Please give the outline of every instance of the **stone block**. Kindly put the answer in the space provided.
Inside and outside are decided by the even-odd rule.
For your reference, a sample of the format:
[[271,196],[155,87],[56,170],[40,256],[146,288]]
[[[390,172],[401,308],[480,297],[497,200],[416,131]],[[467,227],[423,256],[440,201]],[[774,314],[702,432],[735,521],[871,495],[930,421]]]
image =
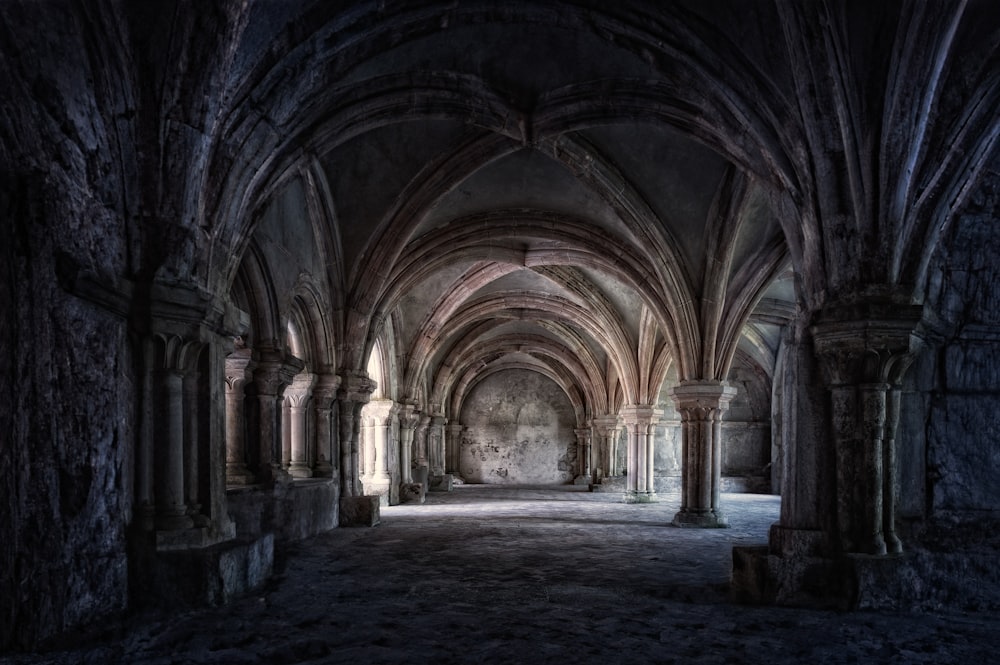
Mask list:
[[425,485],[421,483],[404,483],[400,485],[400,499],[401,503],[416,503],[421,504],[425,503],[426,493]]
[[358,497],[340,497],[340,527],[374,527],[380,523],[380,498],[376,496],[362,496]]
[[437,476],[431,476],[429,483],[429,491],[436,492],[452,492],[454,484],[453,474],[444,474]]

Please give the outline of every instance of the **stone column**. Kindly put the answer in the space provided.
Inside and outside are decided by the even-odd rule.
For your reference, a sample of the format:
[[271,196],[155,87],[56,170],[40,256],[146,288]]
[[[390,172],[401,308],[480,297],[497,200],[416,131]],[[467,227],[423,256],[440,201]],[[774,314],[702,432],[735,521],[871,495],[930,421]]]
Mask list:
[[427,436],[428,458],[430,469],[430,474],[436,476],[443,475],[445,471],[444,466],[445,461],[444,438],[444,427],[448,420],[442,415],[435,415],[431,417]]
[[685,381],[670,391],[682,420],[682,505],[674,520],[675,526],[712,528],[729,526],[720,508],[719,501],[721,478],[721,421],[723,413],[736,393],[735,389],[719,381]]
[[609,466],[610,472],[613,477],[619,477],[625,475],[627,469],[622,467],[620,460],[621,434],[625,426],[623,422],[616,418],[614,425],[608,431],[608,441],[607,445],[609,458]]
[[413,484],[413,479],[412,469],[413,459],[414,432],[419,416],[415,412],[414,404],[406,404],[401,408],[399,416],[400,430],[400,468],[402,484]]
[[[200,384],[202,377],[198,371],[190,370],[183,377],[184,423],[184,466],[185,502],[195,527],[203,527],[208,525],[208,518],[202,514],[200,464],[207,464],[208,460],[200,460],[200,448],[203,437],[201,431],[202,427],[200,410],[202,410]],[[207,402],[203,408],[209,408]]]
[[594,482],[593,473],[591,463],[591,430],[586,428],[574,429],[577,440],[577,451],[578,467],[579,473],[574,480],[574,484],[579,485],[589,485]]
[[899,416],[899,389],[905,374],[924,342],[918,331],[922,313],[919,307],[886,303],[866,303],[860,306],[868,316],[857,317],[859,305],[826,309],[812,330],[816,354],[830,396],[831,418],[836,461],[837,535],[840,551],[873,555],[898,554],[903,550],[895,529],[897,472],[895,437]]
[[153,372],[154,402],[154,419],[156,426],[154,431],[155,459],[154,493],[156,510],[155,525],[158,530],[175,530],[192,528],[194,523],[187,510],[184,489],[185,474],[184,463],[184,450],[183,373],[176,367],[164,367]]
[[418,419],[414,433],[414,443],[416,463],[415,467],[428,467],[428,447],[427,440],[431,418],[425,414],[416,414]]
[[318,374],[312,393],[312,407],[315,413],[315,422],[314,443],[312,447],[312,457],[315,461],[313,476],[327,478],[333,477],[335,469],[334,465],[339,459],[335,445],[335,432],[334,423],[335,415],[332,408],[340,381],[338,376],[331,374]]
[[362,490],[359,474],[359,455],[358,444],[361,410],[368,401],[375,385],[364,372],[347,372],[342,376],[337,395],[340,421],[341,468],[341,496],[351,497],[360,496]]
[[381,506],[389,505],[391,482],[391,477],[389,465],[389,449],[393,419],[397,412],[397,404],[391,400],[373,400],[365,408],[365,417],[371,421],[371,441],[367,448],[371,455],[366,457],[366,478],[364,484],[366,495],[378,495]]
[[240,348],[225,358],[226,404],[226,483],[232,485],[248,485],[254,482],[253,474],[249,470],[246,463],[246,428],[244,408],[245,393],[244,388],[251,378],[251,372],[257,364],[252,360],[250,349]]
[[291,384],[285,390],[283,396],[285,401],[288,420],[288,440],[284,448],[288,449],[288,472],[292,477],[307,478],[313,475],[309,454],[307,418],[308,412],[308,405],[312,397],[312,391],[316,378],[314,374],[304,372],[295,376]]
[[643,503],[655,501],[655,493],[649,483],[651,478],[649,468],[652,464],[649,441],[649,430],[657,415],[654,409],[648,405],[631,405],[624,408],[622,414],[628,433],[628,446],[625,501],[631,503]]
[[445,472],[451,474],[456,477],[460,477],[461,439],[465,427],[460,423],[455,422],[447,425],[446,430],[447,439],[446,448],[446,461]]
[[592,419],[593,440],[597,449],[596,454],[592,453],[592,458],[597,458],[595,472],[599,477],[611,477],[615,475],[612,462],[611,441],[612,436],[616,434],[618,425],[618,419],[616,415],[607,414]]
[[285,387],[292,382],[295,376],[304,366],[302,361],[278,351],[266,350],[260,352],[257,368],[254,372],[254,379],[259,405],[259,460],[257,472],[258,482],[266,485],[289,480],[288,476],[281,464],[281,412],[279,407]]

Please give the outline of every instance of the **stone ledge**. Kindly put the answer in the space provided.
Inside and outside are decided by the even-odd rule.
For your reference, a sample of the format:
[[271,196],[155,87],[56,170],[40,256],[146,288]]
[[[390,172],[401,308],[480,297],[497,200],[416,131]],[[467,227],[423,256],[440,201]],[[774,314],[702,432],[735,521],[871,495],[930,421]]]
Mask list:
[[132,576],[131,594],[137,606],[188,607],[223,604],[237,596],[259,588],[272,575],[274,560],[274,535],[267,534],[255,539],[232,540],[207,548],[166,551],[146,550],[144,555],[133,559],[137,564]]
[[380,523],[380,500],[378,496],[361,496],[357,497],[341,497],[339,504],[340,510],[340,527],[374,527]]

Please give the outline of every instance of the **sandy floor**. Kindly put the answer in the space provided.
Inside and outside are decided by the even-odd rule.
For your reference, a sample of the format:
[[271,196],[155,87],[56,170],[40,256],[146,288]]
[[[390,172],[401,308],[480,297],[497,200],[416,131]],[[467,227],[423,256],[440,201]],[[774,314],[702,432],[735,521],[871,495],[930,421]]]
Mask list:
[[657,504],[625,505],[614,495],[547,489],[505,489],[464,486],[449,494],[431,494],[426,505],[383,508],[383,524],[373,529],[340,529],[295,545],[268,589],[224,607],[169,616],[150,616],[114,631],[115,637],[76,651],[10,659],[13,663],[563,663],[1000,663],[1000,618],[987,615],[897,615],[811,611],[734,605],[726,600],[731,546],[766,542],[767,527],[778,518],[778,498],[758,495],[724,495],[723,503],[734,527],[724,530],[680,530],[668,524],[679,506],[678,496],[664,496]]

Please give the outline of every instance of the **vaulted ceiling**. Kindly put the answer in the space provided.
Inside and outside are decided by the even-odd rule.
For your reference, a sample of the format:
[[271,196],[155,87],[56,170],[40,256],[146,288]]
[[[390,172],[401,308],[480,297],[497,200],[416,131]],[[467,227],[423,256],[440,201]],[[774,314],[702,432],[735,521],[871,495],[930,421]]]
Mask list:
[[[677,81],[638,43],[640,26],[611,21],[604,25],[588,9],[524,4],[503,10],[461,2],[457,7],[366,17],[377,22],[353,38],[383,41],[362,54],[321,53],[332,44],[350,51],[350,21],[366,21],[364,14],[332,14],[340,29],[318,28],[284,56],[290,63],[262,100],[286,117],[275,160],[283,160],[253,206],[308,211],[309,206],[275,200],[306,196],[310,188],[324,193],[323,226],[336,247],[331,279],[343,302],[333,304],[340,332],[368,343],[345,349],[341,363],[361,365],[376,339],[391,329],[398,376],[397,398],[417,399],[435,412],[450,412],[472,384],[500,368],[530,368],[554,379],[592,416],[615,411],[623,404],[656,404],[665,377],[725,379],[735,356],[770,372],[781,323],[792,312],[788,257],[780,227],[768,203],[766,183],[718,149],[721,139],[692,128],[692,111],[672,107],[717,91],[676,94]],[[303,19],[260,12],[247,27],[245,41],[288,38],[277,26]],[[747,320],[762,298],[770,316]],[[292,10],[284,4],[269,8],[280,15]]]
[[[555,379],[596,414],[627,404],[654,404],[667,374],[679,380],[725,380],[734,361],[770,372],[782,324],[796,313],[795,299],[812,306],[869,280],[921,290],[933,244],[933,215],[885,216],[869,204],[915,178],[891,165],[904,158],[933,182],[935,159],[957,160],[947,130],[920,130],[911,146],[897,133],[907,113],[895,67],[924,68],[933,62],[893,47],[934,39],[952,63],[964,37],[981,39],[971,19],[946,30],[934,19],[934,7],[908,6],[894,24],[881,8],[827,7],[766,2],[467,2],[436,3],[259,3],[252,6],[232,58],[214,168],[227,175],[206,203],[215,223],[209,272],[231,282],[259,221],[277,207],[309,217],[333,295],[328,312],[340,368],[363,369],[377,338],[392,331],[398,399],[414,399],[445,412],[456,390],[501,367],[530,367]],[[969,103],[967,144],[986,156],[995,139],[981,101],[992,94],[988,55],[968,60],[971,72],[986,72],[985,88],[941,87],[926,93],[938,104]],[[915,201],[914,206],[954,205],[965,180],[959,179]],[[887,99],[874,104],[850,97],[863,85],[885,87]],[[819,87],[828,71],[841,71],[840,97],[830,99]],[[964,176],[972,179],[987,159],[978,156]],[[817,24],[830,29],[811,42],[809,30]],[[882,190],[865,184],[884,171]]]

